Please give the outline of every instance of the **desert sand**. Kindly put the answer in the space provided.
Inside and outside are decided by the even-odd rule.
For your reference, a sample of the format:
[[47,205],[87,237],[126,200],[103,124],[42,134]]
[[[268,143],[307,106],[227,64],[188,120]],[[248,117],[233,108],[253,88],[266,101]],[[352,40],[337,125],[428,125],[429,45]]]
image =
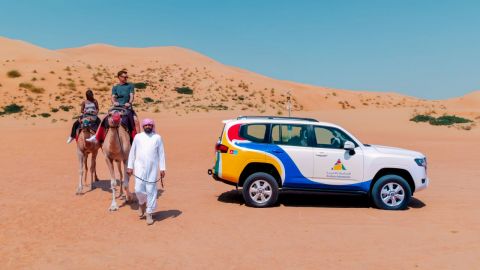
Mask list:
[[[0,155],[3,171],[0,199],[0,265],[2,269],[132,269],[142,263],[152,269],[382,269],[476,269],[480,264],[480,215],[476,207],[480,202],[477,191],[480,187],[478,164],[480,160],[479,92],[446,101],[427,101],[392,93],[373,93],[323,88],[276,80],[224,65],[191,51],[178,48],[123,49],[102,45],[93,45],[82,48],[51,51],[18,41],[0,38],[0,107],[15,102],[25,107],[22,113],[0,117],[1,138]],[[365,143],[389,145],[420,151],[428,157],[430,188],[415,194],[406,211],[384,211],[372,208],[366,197],[357,196],[293,193],[281,194],[278,206],[266,209],[246,208],[239,192],[230,186],[215,181],[205,172],[213,166],[214,146],[222,127],[221,120],[244,114],[285,114],[284,102],[287,89],[291,91],[297,105],[293,112],[295,116],[311,117],[341,125]],[[101,152],[97,159],[99,180],[95,189],[80,196],[75,195],[78,176],[75,144],[65,144],[73,118],[78,112],[77,106],[86,87],[98,88],[112,86],[114,72],[122,66],[128,68],[133,81],[153,80],[146,89],[137,93],[139,116],[152,118],[158,123],[157,130],[164,138],[167,158],[167,173],[164,190],[160,193],[155,225],[149,226],[137,218],[136,204],[124,205],[116,212],[107,211],[110,204],[109,175]],[[475,120],[470,129],[436,126],[408,121],[415,111],[465,115]],[[36,76],[35,86],[45,88],[43,93],[33,93],[19,87],[19,83]],[[171,89],[185,85],[194,88],[193,97],[182,97]],[[100,106],[107,108],[108,91],[96,91],[98,97],[104,96]],[[69,104],[75,108],[67,111],[50,112],[62,104]],[[18,78],[7,78],[6,73],[14,68],[23,74]],[[24,46],[29,53],[3,49],[10,46]],[[75,87],[58,85],[66,78],[74,80]],[[101,66],[107,69],[95,81],[92,76]],[[162,101],[155,104],[141,102],[146,96]],[[30,116],[48,111],[51,115],[47,118]],[[114,57],[124,53],[126,62],[119,61]],[[219,91],[207,90],[222,87]]]

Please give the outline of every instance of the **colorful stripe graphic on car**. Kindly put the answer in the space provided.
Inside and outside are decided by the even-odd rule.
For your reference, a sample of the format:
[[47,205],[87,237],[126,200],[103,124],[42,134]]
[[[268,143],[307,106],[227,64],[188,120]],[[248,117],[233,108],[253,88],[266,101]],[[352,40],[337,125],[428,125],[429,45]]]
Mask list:
[[357,191],[369,191],[371,180],[353,184],[343,185],[333,185],[325,184],[313,181],[304,176],[303,175],[298,168],[287,152],[283,150],[280,146],[272,144],[267,145],[263,144],[248,142],[235,142],[235,144],[241,147],[253,150],[268,151],[267,155],[273,155],[282,163],[284,170],[283,187],[296,188],[306,188],[327,189],[334,190]]
[[214,168],[214,174],[219,175],[217,176],[221,177],[221,156],[219,152],[216,152],[216,160]]
[[[239,132],[241,124],[236,124],[229,128],[222,141],[229,147],[229,151],[233,151],[244,160],[263,160],[264,163],[272,164],[277,170],[282,180],[283,187],[294,188],[325,189],[334,190],[357,191],[369,191],[371,180],[353,184],[343,185],[333,185],[316,182],[308,178],[303,175],[287,152],[279,146],[274,144],[255,143],[243,139],[239,136]],[[231,171],[238,179],[242,169],[238,166],[246,165],[242,162],[224,162],[221,172]],[[231,157],[237,155],[227,155]]]

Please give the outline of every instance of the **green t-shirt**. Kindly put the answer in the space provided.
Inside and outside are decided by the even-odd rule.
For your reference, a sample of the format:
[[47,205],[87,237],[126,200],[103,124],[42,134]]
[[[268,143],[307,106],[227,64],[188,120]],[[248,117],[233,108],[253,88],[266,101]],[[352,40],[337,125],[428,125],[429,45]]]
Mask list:
[[118,103],[123,106],[124,104],[129,102],[130,97],[130,93],[134,93],[134,85],[130,83],[120,85],[120,84],[115,85],[112,89],[112,95],[115,95]]

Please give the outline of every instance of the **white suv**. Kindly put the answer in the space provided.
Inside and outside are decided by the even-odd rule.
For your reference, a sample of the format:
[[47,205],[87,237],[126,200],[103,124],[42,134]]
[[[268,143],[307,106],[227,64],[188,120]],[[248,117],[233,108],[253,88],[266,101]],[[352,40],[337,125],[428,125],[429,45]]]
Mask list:
[[336,125],[307,118],[299,118],[256,116],[245,116],[232,120],[224,121],[225,125],[216,147],[216,155],[215,166],[207,172],[217,180],[243,188],[243,195],[247,205],[255,207],[267,207],[276,203],[279,190],[302,190],[369,194],[375,206],[382,209],[395,210],[406,208],[413,193],[422,190],[428,186],[426,157],[421,153],[392,147],[364,144],[347,131]]

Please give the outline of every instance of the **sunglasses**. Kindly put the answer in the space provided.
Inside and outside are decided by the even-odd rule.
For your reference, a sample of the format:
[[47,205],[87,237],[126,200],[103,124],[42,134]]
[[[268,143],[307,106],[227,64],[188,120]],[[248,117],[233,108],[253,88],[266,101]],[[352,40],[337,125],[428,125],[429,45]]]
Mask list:
[[127,79],[128,78],[130,77],[126,76],[119,76],[119,77]]
[[142,127],[153,127],[153,125],[149,124],[147,124]]

